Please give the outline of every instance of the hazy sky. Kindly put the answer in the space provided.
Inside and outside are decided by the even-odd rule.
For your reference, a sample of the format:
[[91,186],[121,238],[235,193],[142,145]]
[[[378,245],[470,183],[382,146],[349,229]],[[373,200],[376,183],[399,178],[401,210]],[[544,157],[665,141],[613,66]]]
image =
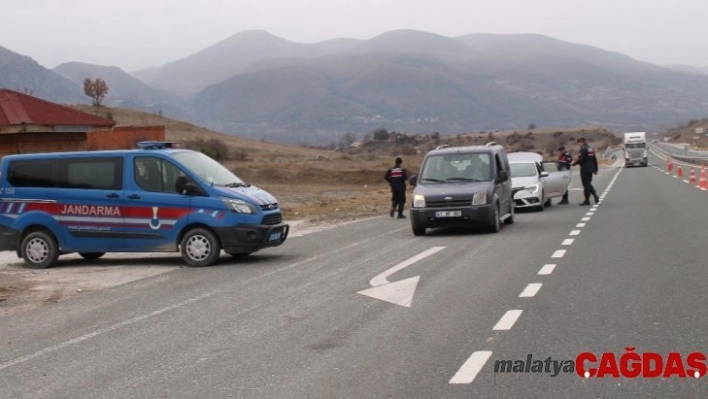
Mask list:
[[708,0],[392,0],[0,0],[0,46],[30,57],[49,69],[68,61],[118,66],[129,72],[146,67],[157,66],[185,57],[244,30],[260,29],[290,41],[308,43],[340,37],[367,39],[387,31],[398,29],[412,29],[453,36],[475,33],[540,33],[559,39],[620,52],[640,60],[661,64],[683,64],[702,67],[708,66]]

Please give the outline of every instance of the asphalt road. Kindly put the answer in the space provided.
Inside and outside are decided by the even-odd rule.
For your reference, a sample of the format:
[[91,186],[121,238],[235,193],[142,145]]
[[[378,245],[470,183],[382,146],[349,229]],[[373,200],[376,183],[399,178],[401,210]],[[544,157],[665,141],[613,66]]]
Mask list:
[[[495,361],[535,358],[573,361],[580,352],[615,352],[619,358],[629,346],[640,352],[705,351],[708,322],[705,307],[708,276],[705,259],[708,193],[654,168],[603,169],[594,180],[598,192],[607,193],[598,207],[582,207],[577,174],[573,180],[570,205],[555,205],[543,212],[517,213],[516,221],[497,234],[443,229],[415,238],[407,221],[382,217],[290,239],[282,247],[264,251],[243,262],[225,258],[217,267],[185,268],[1,319],[0,326],[0,398],[292,398],[667,397],[707,396],[706,379],[671,379],[581,378],[574,373],[494,373]],[[160,267],[176,258],[159,258],[145,262],[145,267]],[[139,257],[105,263],[141,262]]]

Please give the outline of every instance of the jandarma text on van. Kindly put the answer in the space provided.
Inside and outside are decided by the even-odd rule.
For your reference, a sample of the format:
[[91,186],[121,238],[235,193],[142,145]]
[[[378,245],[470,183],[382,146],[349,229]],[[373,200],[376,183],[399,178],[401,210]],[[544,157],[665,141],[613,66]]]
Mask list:
[[700,352],[693,352],[684,356],[678,352],[671,352],[667,354],[652,352],[635,353],[635,347],[627,347],[624,353],[617,355],[611,352],[607,352],[597,355],[591,352],[580,353],[574,360],[553,360],[551,356],[543,360],[534,358],[532,354],[527,354],[526,359],[512,360],[496,360],[494,366],[494,373],[546,373],[554,377],[561,373],[575,373],[582,378],[601,378],[606,377],[617,378],[621,377],[628,378],[669,378],[673,377],[686,378],[700,378],[705,376],[708,370],[706,363],[706,356]]

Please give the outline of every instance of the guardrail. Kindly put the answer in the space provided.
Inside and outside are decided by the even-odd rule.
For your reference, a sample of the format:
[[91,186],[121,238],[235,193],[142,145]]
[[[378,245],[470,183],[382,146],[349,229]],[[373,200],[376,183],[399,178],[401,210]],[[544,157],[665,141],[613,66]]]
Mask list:
[[649,148],[659,152],[665,157],[670,157],[674,160],[685,164],[692,165],[699,165],[708,164],[708,154],[704,155],[686,154],[682,154],[675,152],[669,151],[662,148],[658,145],[651,145]]

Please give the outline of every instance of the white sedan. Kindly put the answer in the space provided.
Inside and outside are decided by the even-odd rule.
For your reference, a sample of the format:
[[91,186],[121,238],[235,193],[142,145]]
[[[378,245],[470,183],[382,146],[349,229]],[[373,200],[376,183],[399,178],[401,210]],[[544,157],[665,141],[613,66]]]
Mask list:
[[512,189],[515,208],[534,208],[541,211],[552,204],[552,199],[562,197],[567,190],[572,179],[572,170],[559,171],[554,161],[544,161],[541,155],[531,152],[516,152],[508,154],[512,181]]

